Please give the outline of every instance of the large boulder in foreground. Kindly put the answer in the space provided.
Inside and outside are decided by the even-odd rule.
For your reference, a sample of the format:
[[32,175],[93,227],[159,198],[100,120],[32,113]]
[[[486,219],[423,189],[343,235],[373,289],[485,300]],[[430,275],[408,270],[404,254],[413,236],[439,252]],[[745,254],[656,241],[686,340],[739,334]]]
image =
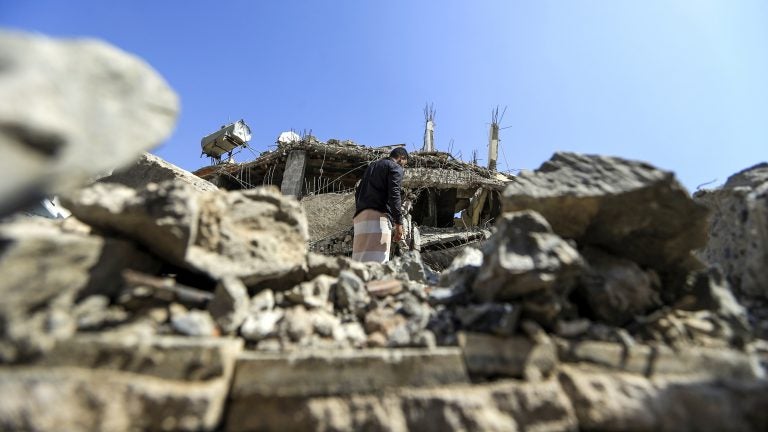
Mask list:
[[161,76],[142,60],[105,43],[94,40],[59,40],[17,32],[1,31],[0,37],[0,146],[3,150],[0,167],[4,180],[0,185],[0,216],[21,209],[43,196],[71,190],[103,172],[108,172],[133,160],[144,151],[161,143],[172,131],[178,110],[178,98]]
[[523,211],[503,214],[497,223],[497,231],[486,243],[483,247],[485,258],[473,282],[472,289],[475,297],[482,302],[497,301],[522,301],[526,312],[542,323],[548,323],[559,314],[569,293],[575,285],[586,264],[576,248],[555,234],[545,219],[538,213],[531,211]]
[[79,219],[99,229],[118,232],[142,244],[166,261],[190,270],[206,274],[217,281],[227,277],[241,278],[246,285],[283,275],[302,266],[306,258],[308,234],[306,218],[300,206],[295,200],[284,197],[276,188],[267,187],[238,191],[218,191],[200,192],[186,182],[166,181],[158,184],[152,183],[141,189],[135,190],[118,184],[98,183],[81,190],[64,200],[66,206]]
[[707,239],[706,222],[707,209],[692,200],[685,189],[675,179],[673,173],[657,169],[646,163],[610,157],[569,153],[557,153],[534,172],[521,174],[503,193],[503,211],[535,210],[545,217],[556,234],[568,239],[574,239],[581,245],[594,245],[611,253],[633,260],[642,266],[664,270],[674,267],[689,259],[691,251],[705,245]]
[[144,271],[155,271],[161,264],[145,253],[139,252],[132,243],[124,240],[97,236],[65,227],[70,221],[30,218],[7,223],[0,225],[0,299],[0,362],[16,362],[50,349],[55,341],[69,337],[75,332],[75,324],[69,310],[77,298],[90,294],[116,294],[122,286],[121,270],[128,268]]
[[178,180],[189,184],[199,191],[211,191],[218,190],[218,187],[208,181],[197,176],[150,153],[143,153],[134,163],[123,167],[115,171],[110,175],[99,179],[99,181],[109,183],[118,183],[136,189],[144,187],[151,182],[157,183],[168,180]]
[[768,299],[768,273],[765,268],[768,263],[768,163],[762,163],[735,174],[719,189],[698,191],[694,196],[695,200],[709,208],[712,212],[709,222],[710,239],[706,246],[700,251],[699,256],[710,264],[721,266],[735,292],[749,296]]

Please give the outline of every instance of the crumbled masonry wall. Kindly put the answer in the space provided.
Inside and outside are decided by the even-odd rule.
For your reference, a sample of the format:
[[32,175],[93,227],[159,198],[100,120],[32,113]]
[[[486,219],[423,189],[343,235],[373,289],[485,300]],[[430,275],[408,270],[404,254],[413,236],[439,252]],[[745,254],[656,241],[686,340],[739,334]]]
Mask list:
[[314,242],[347,231],[352,225],[352,221],[355,210],[355,198],[353,192],[335,194],[333,193],[306,196],[301,199],[300,203],[307,217],[310,237],[310,242]]

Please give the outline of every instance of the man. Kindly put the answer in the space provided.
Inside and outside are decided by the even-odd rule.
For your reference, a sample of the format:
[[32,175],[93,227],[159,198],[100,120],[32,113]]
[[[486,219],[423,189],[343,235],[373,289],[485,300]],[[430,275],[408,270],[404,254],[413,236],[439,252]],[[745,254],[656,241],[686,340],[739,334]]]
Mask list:
[[[366,170],[355,194],[356,200],[356,211],[353,221],[354,227],[353,253],[352,258],[359,261],[370,261],[382,263],[389,261],[390,248],[393,241],[398,243],[403,237],[403,217],[401,207],[401,188],[404,169],[408,160],[408,151],[401,146],[392,150],[388,158],[381,159],[370,164]],[[392,232],[392,225],[394,225],[394,236]]]

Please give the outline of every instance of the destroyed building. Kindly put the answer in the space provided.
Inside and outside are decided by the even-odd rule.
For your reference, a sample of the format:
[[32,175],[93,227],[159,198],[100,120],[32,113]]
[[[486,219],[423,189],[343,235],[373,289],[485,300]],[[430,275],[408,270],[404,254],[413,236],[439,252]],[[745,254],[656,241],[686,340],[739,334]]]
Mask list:
[[[354,189],[370,162],[388,156],[390,150],[397,146],[365,147],[348,140],[342,141],[334,139],[322,142],[311,136],[297,137],[290,141],[278,141],[275,148],[248,162],[216,164],[196,170],[195,174],[226,190],[248,189],[265,185],[278,186],[283,194],[293,196],[299,199],[308,216],[311,250],[328,255],[351,255],[352,221],[355,206]],[[408,211],[406,227],[410,233],[408,248],[421,251],[425,261],[439,269],[446,267],[459,250],[468,244],[475,244],[489,236],[489,228],[501,212],[501,193],[506,184],[513,180],[512,176],[458,160],[449,153],[436,151],[411,152],[403,183],[404,208]]]
[[[113,48],[88,41],[55,41],[36,35],[0,35],[10,67],[0,68],[0,99],[0,124],[13,125],[15,133],[3,135],[12,149],[3,161],[10,172],[0,197],[0,395],[0,430],[217,431],[287,430],[462,431],[581,431],[585,430],[768,431],[768,327],[768,295],[765,265],[768,249],[768,165],[760,164],[732,176],[722,188],[690,196],[671,173],[637,160],[562,152],[505,186],[493,233],[480,248],[466,247],[436,278],[422,265],[419,252],[408,252],[383,265],[310,252],[308,217],[319,219],[307,205],[313,196],[323,202],[350,190],[354,179],[337,188],[308,185],[318,174],[336,180],[345,170],[327,176],[329,154],[336,150],[337,165],[349,163],[342,143],[288,142],[250,163],[216,165],[208,173],[219,187],[146,152],[171,132],[178,105],[172,90],[145,64]],[[441,193],[454,194],[453,209],[463,206],[472,226],[484,225],[498,197],[493,175],[438,154],[426,153],[412,164],[438,177],[418,176],[424,195],[410,214],[421,230],[449,217],[439,217]],[[72,217],[55,219],[19,214],[29,200],[58,193]],[[59,121],[65,121],[58,152],[33,160],[26,158]],[[387,151],[346,146],[360,166]],[[113,94],[111,114],[94,124],[88,114]],[[301,181],[282,181],[291,157],[300,159]],[[472,212],[467,184],[487,193]],[[303,203],[273,187],[254,187],[260,182],[295,188]],[[46,121],[28,122],[30,110],[51,109]],[[67,91],[48,92],[40,84],[40,71],[52,74],[44,79]],[[103,139],[110,152],[89,153],[93,141]],[[448,170],[467,176],[468,184],[446,180]],[[120,167],[112,175],[92,181],[106,166]],[[62,70],[40,67],[50,61],[64,65]]]

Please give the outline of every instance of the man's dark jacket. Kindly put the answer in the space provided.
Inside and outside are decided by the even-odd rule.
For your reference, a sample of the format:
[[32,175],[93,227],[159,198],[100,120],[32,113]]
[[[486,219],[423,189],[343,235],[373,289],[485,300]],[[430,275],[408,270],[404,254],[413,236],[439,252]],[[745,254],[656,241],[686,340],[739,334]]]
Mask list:
[[366,170],[355,194],[356,200],[356,209],[355,216],[366,209],[371,209],[386,213],[393,224],[403,224],[403,217],[401,209],[401,187],[404,169],[391,158],[386,158],[371,163]]

